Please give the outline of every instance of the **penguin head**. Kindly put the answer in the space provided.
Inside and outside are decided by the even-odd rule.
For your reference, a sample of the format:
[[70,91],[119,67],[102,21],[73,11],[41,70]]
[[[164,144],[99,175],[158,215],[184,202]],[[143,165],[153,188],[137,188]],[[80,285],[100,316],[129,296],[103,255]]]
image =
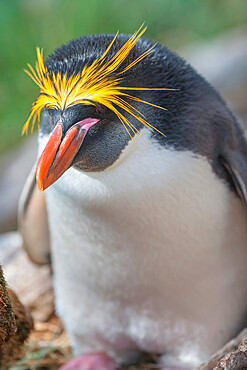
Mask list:
[[151,139],[162,147],[166,146],[172,150],[185,150],[207,158],[216,174],[227,182],[230,187],[236,189],[246,201],[246,171],[245,167],[246,143],[241,128],[217,92],[187,63],[174,53],[158,44],[141,37],[146,29],[141,28],[133,35],[100,35],[86,36],[73,40],[54,51],[44,62],[42,52],[37,48],[37,61],[35,70],[29,65],[30,70],[26,71],[40,89],[40,94],[33,104],[30,115],[22,131],[27,132],[31,119],[33,128],[36,119],[43,112],[39,135],[40,141],[46,145],[38,161],[36,173],[37,184],[40,190],[44,190],[56,181],[72,165],[79,170],[91,172],[103,171],[115,163],[131,139],[138,147],[138,139],[142,140],[141,132],[144,127],[150,129]]
[[146,29],[140,29],[133,36],[119,35],[99,35],[87,36],[73,40],[54,51],[44,62],[42,52],[37,48],[37,56],[36,71],[30,66],[30,71],[26,71],[40,88],[40,94],[34,103],[29,118],[24,127],[25,133],[32,118],[33,124],[44,108],[39,136],[47,138],[48,142],[38,161],[36,178],[39,187],[42,191],[57,180],[69,167],[74,166],[83,171],[102,171],[112,165],[118,158],[130,140],[141,140],[141,129],[146,126],[162,135],[162,131],[155,126],[153,110],[159,110],[166,113],[165,101],[160,100],[161,94],[170,94],[174,87],[164,85],[164,81],[160,76],[159,70],[163,56],[160,52],[161,46],[140,37]]

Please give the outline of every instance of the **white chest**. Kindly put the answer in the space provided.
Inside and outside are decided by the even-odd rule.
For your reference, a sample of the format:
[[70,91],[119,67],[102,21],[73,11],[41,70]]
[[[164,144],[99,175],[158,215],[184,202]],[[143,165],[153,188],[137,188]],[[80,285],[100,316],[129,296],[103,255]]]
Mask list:
[[[146,145],[138,144],[140,150],[133,149],[131,143],[116,165],[101,173],[87,174],[71,168],[46,192],[49,213],[57,306],[77,351],[88,342],[89,347],[96,343],[113,348],[130,348],[163,353],[176,351],[180,348],[180,357],[193,345],[193,356],[200,362],[225,341],[238,326],[244,314],[247,295],[246,281],[247,245],[246,216],[240,202],[214,174],[208,162],[202,158],[196,158],[191,152],[179,152],[161,148],[150,143],[147,135],[145,139]],[[209,334],[214,331],[213,340]]]

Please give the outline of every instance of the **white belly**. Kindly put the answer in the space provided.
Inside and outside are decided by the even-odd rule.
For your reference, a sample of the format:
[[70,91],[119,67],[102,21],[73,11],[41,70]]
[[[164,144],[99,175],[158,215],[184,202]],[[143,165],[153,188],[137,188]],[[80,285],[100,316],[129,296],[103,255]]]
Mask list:
[[147,145],[139,144],[139,152],[130,143],[118,162],[106,171],[98,173],[83,173],[71,167],[46,193],[49,215],[57,308],[64,321],[76,352],[105,350],[123,357],[130,349],[160,353],[169,353],[177,357],[181,363],[195,365],[204,360],[233,335],[240,328],[246,312],[247,286],[247,217],[240,201],[212,171],[208,161],[201,157],[196,157],[190,152],[179,152],[165,149],[150,143],[146,133],[145,141]]

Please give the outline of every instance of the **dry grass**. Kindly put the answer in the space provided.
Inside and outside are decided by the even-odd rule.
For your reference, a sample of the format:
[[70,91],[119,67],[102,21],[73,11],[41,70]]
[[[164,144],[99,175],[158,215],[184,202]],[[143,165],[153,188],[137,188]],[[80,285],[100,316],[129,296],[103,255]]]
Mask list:
[[[71,358],[71,350],[68,338],[63,329],[62,322],[54,315],[46,322],[36,321],[34,324],[34,328],[26,342],[22,348],[21,353],[19,352],[17,356],[10,359],[3,370],[42,370],[47,369],[52,370],[58,369]],[[146,362],[141,363],[137,366],[131,366],[127,368],[130,370],[151,370],[158,369],[158,367],[155,363],[155,358],[148,357]]]

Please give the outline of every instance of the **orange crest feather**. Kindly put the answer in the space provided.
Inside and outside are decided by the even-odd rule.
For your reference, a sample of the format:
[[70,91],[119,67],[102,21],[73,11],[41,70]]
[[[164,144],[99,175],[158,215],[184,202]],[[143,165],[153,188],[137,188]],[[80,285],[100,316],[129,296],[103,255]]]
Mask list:
[[122,97],[150,105],[165,110],[165,108],[156,105],[140,99],[125,92],[122,90],[175,90],[166,88],[144,88],[120,87],[121,75],[139,62],[153,51],[153,46],[137,58],[120,72],[116,74],[116,71],[126,58],[146,29],[141,26],[109,61],[105,62],[107,54],[111,48],[117,37],[117,33],[102,56],[94,61],[90,66],[85,66],[82,71],[68,78],[66,73],[62,75],[59,71],[57,74],[50,74],[47,68],[44,64],[43,55],[43,51],[37,47],[37,60],[35,69],[28,63],[29,70],[24,70],[40,88],[40,94],[33,104],[29,117],[23,128],[23,134],[27,133],[30,121],[32,120],[32,132],[34,127],[36,119],[40,122],[40,117],[41,111],[44,107],[62,110],[76,104],[82,103],[88,105],[94,102],[101,104],[114,112],[120,120],[132,139],[131,131],[140,138],[138,135],[139,131],[118,109],[119,107],[134,117],[144,125],[152,129],[158,130],[147,122],[141,112],[132,107],[132,105],[125,101]]

